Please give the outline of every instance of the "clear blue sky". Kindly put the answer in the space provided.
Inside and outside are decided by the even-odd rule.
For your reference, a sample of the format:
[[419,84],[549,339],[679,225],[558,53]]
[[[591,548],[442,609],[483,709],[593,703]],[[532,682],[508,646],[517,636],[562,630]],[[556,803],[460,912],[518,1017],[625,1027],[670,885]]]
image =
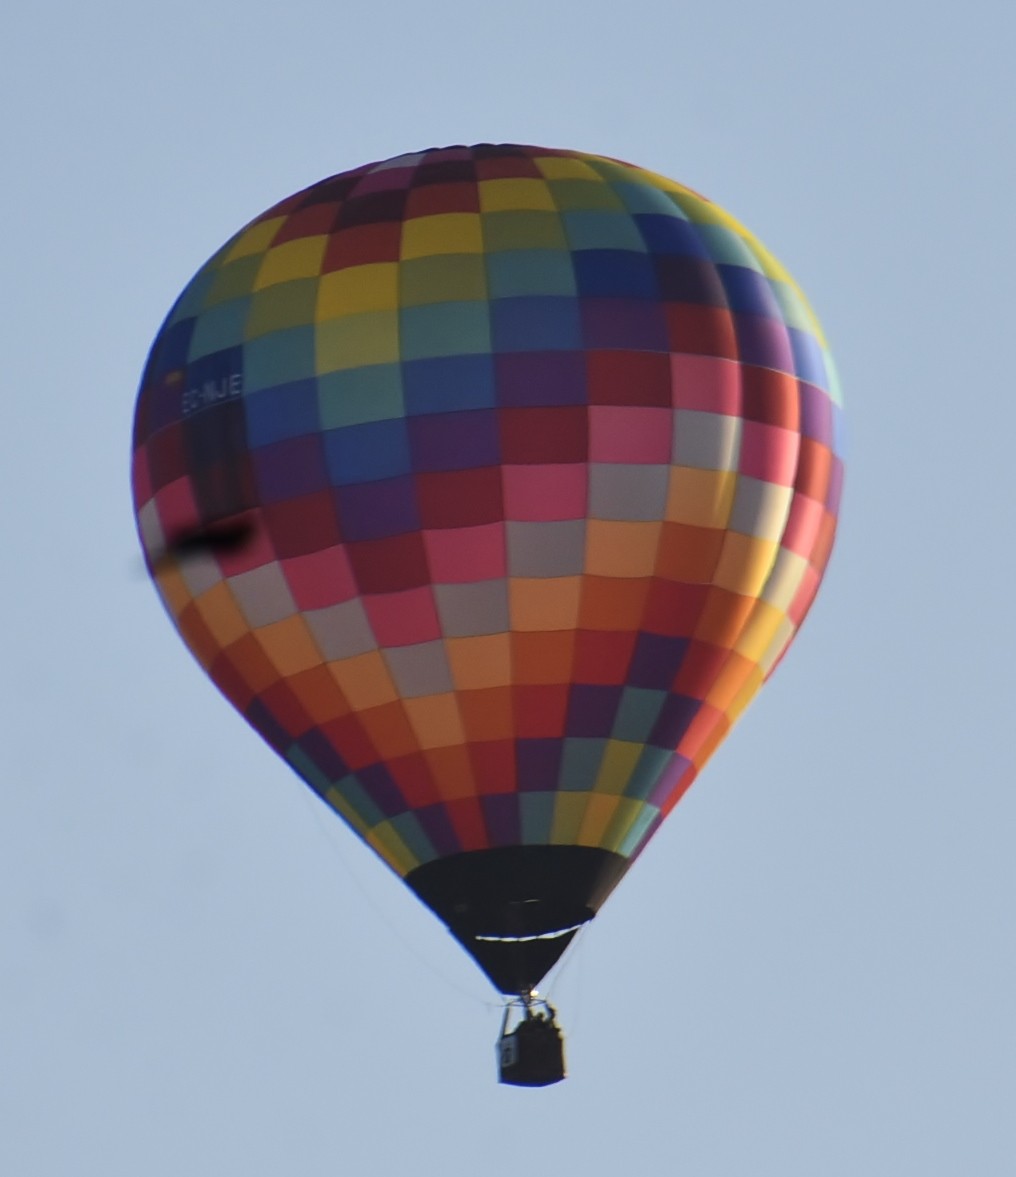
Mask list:
[[[0,512],[4,540],[0,814],[0,1172],[15,1177],[279,1177],[280,1173],[515,1177],[518,1173],[714,1177],[1005,1177],[1016,1170],[1013,709],[1013,374],[1014,9],[1006,3],[715,4],[551,2],[363,5],[182,0],[171,6],[63,2],[8,13],[3,34],[3,411]],[[493,1076],[498,997],[435,921],[250,732],[190,661],[142,573],[128,491],[129,432],[136,385],[148,346],[172,299],[201,262],[245,221],[287,193],[348,166],[431,145],[487,139],[572,147],[626,158],[698,188],[737,215],[792,269],[823,319],[842,374],[851,431],[843,525],[824,590],[791,655],[572,954],[553,991],[569,1034],[570,1080],[542,1093],[499,1088]]]

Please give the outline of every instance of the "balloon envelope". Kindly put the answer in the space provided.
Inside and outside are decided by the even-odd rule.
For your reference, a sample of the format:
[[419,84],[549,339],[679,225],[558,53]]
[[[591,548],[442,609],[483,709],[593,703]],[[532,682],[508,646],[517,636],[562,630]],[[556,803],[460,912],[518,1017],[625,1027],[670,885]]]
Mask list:
[[763,245],[720,208],[683,186],[628,164],[582,152],[486,145],[422,151],[333,176],[283,201],[248,224],[202,267],[173,307],[152,348],[138,397],[132,474],[139,530],[160,594],[182,636],[220,690],[275,750],[438,913],[502,992],[528,991],[601,904],[778,662],[810,607],[832,546],[841,478],[838,393],[821,329],[799,288]]

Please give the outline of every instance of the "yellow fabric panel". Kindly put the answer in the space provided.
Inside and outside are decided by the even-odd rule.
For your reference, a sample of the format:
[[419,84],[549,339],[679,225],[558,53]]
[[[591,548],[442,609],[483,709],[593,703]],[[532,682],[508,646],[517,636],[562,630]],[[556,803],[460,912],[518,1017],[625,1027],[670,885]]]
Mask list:
[[249,311],[244,326],[244,340],[256,339],[276,331],[305,326],[307,322],[307,305],[316,299],[318,284],[316,278],[304,278],[276,284],[256,292],[251,298]]
[[323,274],[318,285],[316,316],[318,322],[353,314],[375,311],[395,311],[399,306],[399,265],[393,262],[356,266]]
[[408,848],[402,839],[388,821],[383,821],[366,835],[367,842],[399,875],[404,876],[419,863],[417,858]]
[[679,191],[682,197],[683,206],[691,219],[696,223],[717,225],[729,230],[744,238],[745,231],[738,221],[718,205],[682,186],[674,184],[671,189]]
[[409,219],[403,225],[400,257],[405,260],[438,254],[483,253],[483,242],[480,215],[475,213],[444,213]]
[[487,252],[521,249],[567,249],[567,243],[561,218],[557,213],[545,212],[538,210],[526,210],[483,214],[484,244]]
[[620,797],[611,821],[603,833],[601,843],[604,849],[619,852],[633,825],[645,809],[645,803],[636,799],[625,797]]
[[558,793],[555,797],[553,818],[550,836],[550,844],[577,844],[579,832],[587,804],[591,794],[584,791]]
[[552,211],[556,208],[551,194],[544,182],[536,179],[515,178],[484,180],[478,183],[481,213],[511,210],[537,210]]
[[328,788],[324,795],[326,801],[362,838],[366,838],[368,833],[368,827],[366,823],[349,804],[338,790],[334,788]]
[[593,788],[599,793],[621,794],[627,785],[633,770],[643,750],[643,745],[621,740],[610,739],[607,743],[604,756]]
[[594,169],[580,159],[560,157],[542,157],[534,161],[543,176],[548,180],[573,179],[599,181],[600,177]]
[[588,801],[580,825],[576,842],[581,845],[600,847],[603,843],[605,834],[616,814],[621,800],[619,796],[605,794],[593,793],[588,796]]
[[399,300],[402,307],[418,306],[442,302],[486,300],[488,296],[485,257],[481,254],[458,253],[435,255],[404,261],[399,268]]
[[313,277],[319,275],[328,240],[328,236],[320,235],[290,241],[270,249],[266,252],[254,284],[255,291],[275,284],[301,278]]
[[775,542],[728,531],[725,538],[719,561],[713,576],[713,583],[736,593],[752,597],[760,596],[773,565],[779,547]]
[[370,312],[351,315],[318,323],[315,335],[317,372],[322,373],[377,364],[398,362],[400,354],[399,343],[399,314],[395,310]]
[[736,652],[756,663],[761,662],[762,658],[785,619],[785,613],[761,600],[757,602],[750,618],[734,646]]
[[789,618],[784,616],[772,637],[771,641],[759,660],[759,667],[764,679],[768,677],[792,639],[796,631],[796,626]]
[[246,257],[263,253],[268,249],[277,232],[287,219],[285,216],[277,216],[260,222],[244,230],[239,234],[223,257],[222,262],[230,262],[242,257]]

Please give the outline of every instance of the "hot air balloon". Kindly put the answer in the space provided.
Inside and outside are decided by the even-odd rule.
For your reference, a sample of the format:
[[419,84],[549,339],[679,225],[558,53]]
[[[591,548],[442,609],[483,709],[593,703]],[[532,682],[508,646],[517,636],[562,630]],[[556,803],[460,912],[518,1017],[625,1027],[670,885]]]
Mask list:
[[280,202],[242,229],[200,269],[173,306],[152,347],[137,399],[132,482],[140,537],[159,593],[181,636],[221,692],[279,755],[437,914],[502,994],[516,997],[534,1027],[533,989],[597,911],[782,657],[812,603],[833,544],[841,481],[839,392],[821,328],[797,284],[760,242],[715,204],[674,181],[608,157],[528,146],[484,145],[423,150],[334,175]]

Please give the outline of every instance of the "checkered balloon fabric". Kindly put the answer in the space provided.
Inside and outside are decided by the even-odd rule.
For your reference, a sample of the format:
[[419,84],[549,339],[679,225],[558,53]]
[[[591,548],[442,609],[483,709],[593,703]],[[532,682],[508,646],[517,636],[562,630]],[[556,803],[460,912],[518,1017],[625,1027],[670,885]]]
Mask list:
[[484,145],[427,150],[344,172],[290,197],[255,219],[198,271],[166,319],[150,354],[137,403],[133,475],[138,528],[163,602],[195,657],[248,722],[401,876],[446,855],[499,847],[569,845],[601,848],[631,861],[681,796],[790,644],[816,593],[833,541],[841,480],[838,391],[820,325],[791,277],[756,239],[716,205],[673,181],[607,157],[537,147]]

